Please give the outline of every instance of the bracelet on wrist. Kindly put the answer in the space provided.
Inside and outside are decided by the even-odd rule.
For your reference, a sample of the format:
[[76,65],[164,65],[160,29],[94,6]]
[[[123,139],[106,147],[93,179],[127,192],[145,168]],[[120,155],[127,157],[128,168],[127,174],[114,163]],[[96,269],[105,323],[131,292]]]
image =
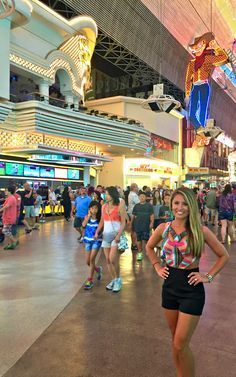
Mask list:
[[153,268],[156,264],[159,264],[159,262],[157,261],[152,264]]
[[214,278],[211,274],[207,273],[206,276],[210,284],[214,279]]

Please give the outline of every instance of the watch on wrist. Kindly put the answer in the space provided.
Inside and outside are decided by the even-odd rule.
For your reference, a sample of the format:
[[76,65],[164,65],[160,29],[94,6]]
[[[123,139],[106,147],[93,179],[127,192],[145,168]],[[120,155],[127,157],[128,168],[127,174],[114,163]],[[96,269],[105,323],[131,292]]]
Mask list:
[[206,276],[210,284],[214,279],[214,277],[210,274],[207,273]]

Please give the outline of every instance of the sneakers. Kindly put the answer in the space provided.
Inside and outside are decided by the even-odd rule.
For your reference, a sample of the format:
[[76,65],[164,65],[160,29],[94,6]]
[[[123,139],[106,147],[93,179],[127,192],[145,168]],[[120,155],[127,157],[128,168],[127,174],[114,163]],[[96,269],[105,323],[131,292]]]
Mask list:
[[143,256],[142,252],[139,252],[137,255],[137,261],[142,261],[143,260]]
[[39,224],[35,224],[32,228],[32,230],[39,230]]
[[25,232],[26,234],[31,233],[32,229],[25,229]]
[[114,284],[116,279],[113,279],[106,287],[107,290],[113,290]]
[[96,276],[98,281],[102,280],[102,276],[103,272],[102,266],[100,266],[98,267],[99,271],[96,271]]
[[93,286],[94,285],[93,281],[88,279],[84,284],[84,289],[86,290],[90,290]]
[[84,238],[82,236],[79,240],[79,243],[83,243]]
[[115,279],[113,287],[113,292],[119,292],[121,290],[122,282],[121,278],[116,278],[118,279]]
[[16,246],[15,243],[11,243],[13,244],[10,244],[4,247],[4,250],[11,250],[15,249]]

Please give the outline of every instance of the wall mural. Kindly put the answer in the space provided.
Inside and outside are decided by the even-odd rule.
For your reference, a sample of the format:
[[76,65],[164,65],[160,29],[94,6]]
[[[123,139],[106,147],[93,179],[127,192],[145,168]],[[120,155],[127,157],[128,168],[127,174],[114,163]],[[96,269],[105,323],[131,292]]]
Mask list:
[[210,96],[211,92],[209,82],[213,71],[216,66],[221,66],[228,62],[228,55],[217,43],[212,32],[208,32],[194,39],[193,43],[189,45],[189,49],[194,57],[188,64],[185,83],[186,104],[188,107],[188,111],[189,119],[195,130],[196,134],[195,140],[192,147],[197,147],[207,145],[209,144],[211,138],[217,137],[222,131],[219,127],[214,127],[214,121],[208,119],[209,115]]

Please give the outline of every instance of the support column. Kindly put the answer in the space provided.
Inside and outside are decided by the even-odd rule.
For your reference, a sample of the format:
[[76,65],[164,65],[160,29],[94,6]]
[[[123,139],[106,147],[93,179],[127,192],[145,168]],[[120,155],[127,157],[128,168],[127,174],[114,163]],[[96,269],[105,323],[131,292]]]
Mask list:
[[66,95],[65,97],[65,101],[68,105],[68,108],[70,108],[73,103],[73,95]]
[[0,21],[0,35],[2,36],[0,46],[1,65],[0,74],[0,98],[7,100],[9,100],[10,96],[10,62],[9,58],[10,52],[10,31],[11,21],[8,19],[3,19],[1,20]]
[[73,99],[74,109],[77,110],[79,109],[79,97],[78,96],[74,96]]
[[88,186],[86,185],[90,184],[90,168],[91,167],[88,166],[84,167],[84,186]]
[[49,102],[49,83],[46,81],[41,81],[43,82],[39,82],[39,89],[40,97],[44,97],[44,101],[47,102]]

